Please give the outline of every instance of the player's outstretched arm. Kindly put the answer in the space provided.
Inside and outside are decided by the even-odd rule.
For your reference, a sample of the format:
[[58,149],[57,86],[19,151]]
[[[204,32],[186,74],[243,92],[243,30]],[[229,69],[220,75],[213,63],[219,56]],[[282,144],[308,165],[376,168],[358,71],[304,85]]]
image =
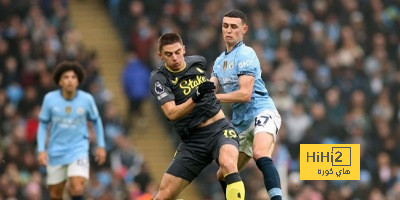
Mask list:
[[239,89],[233,92],[222,94],[216,94],[218,100],[219,99],[221,102],[226,103],[235,103],[250,102],[252,94],[255,79],[253,76],[249,75],[243,75],[239,76]]

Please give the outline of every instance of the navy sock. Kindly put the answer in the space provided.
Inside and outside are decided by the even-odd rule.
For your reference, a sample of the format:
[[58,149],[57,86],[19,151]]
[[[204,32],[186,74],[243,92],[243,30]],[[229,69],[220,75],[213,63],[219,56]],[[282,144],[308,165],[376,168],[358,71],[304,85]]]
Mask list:
[[260,157],[256,162],[257,166],[260,170],[263,173],[265,186],[271,199],[272,200],[281,200],[282,198],[282,192],[280,182],[280,178],[278,172],[275,167],[271,158],[267,157]]
[[83,200],[83,196],[72,196],[72,200]]
[[224,196],[226,196],[226,192],[227,184],[224,180],[221,180],[219,181],[224,193]]

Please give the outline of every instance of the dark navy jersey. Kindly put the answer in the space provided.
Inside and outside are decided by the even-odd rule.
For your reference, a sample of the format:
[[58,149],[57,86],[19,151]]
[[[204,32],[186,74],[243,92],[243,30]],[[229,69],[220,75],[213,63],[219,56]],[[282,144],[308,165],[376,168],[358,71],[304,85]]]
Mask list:
[[[205,73],[206,69],[206,61],[204,57],[198,56],[187,56],[185,59],[186,65],[184,69],[178,72],[171,71],[164,66],[162,66],[152,72],[151,77],[151,93],[157,100],[160,106],[169,101],[175,101],[176,106],[188,100],[197,89],[199,85],[207,80]],[[190,134],[190,130],[205,121],[217,114],[221,108],[221,104],[216,98],[214,92],[206,95],[195,105],[195,108],[188,114],[182,118],[174,122],[173,123],[175,129],[180,136],[187,134]]]

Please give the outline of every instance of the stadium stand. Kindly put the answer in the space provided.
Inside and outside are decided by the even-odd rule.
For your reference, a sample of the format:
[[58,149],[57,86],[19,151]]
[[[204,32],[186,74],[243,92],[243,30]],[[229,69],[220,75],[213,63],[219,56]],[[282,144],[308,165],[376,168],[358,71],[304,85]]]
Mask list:
[[[400,199],[400,148],[398,144],[400,137],[400,35],[400,6],[397,1],[361,0],[332,1],[318,0],[305,1],[289,0],[279,0],[190,1],[184,0],[164,1],[109,0],[107,4],[112,18],[128,50],[137,52],[139,58],[151,68],[160,67],[160,62],[156,55],[156,39],[163,33],[176,32],[182,35],[188,54],[200,54],[207,58],[210,68],[214,60],[224,48],[220,32],[220,20],[225,11],[234,8],[244,11],[249,17],[250,31],[245,39],[257,52],[262,64],[264,80],[282,115],[283,125],[279,134],[279,143],[274,156],[276,164],[281,171],[283,188],[287,199]],[[361,181],[299,181],[299,143],[352,143],[361,144]],[[246,199],[267,199],[254,163],[249,165],[242,173],[248,190]],[[214,177],[215,166],[211,166],[199,179],[198,183],[204,199],[222,199],[219,186]]]

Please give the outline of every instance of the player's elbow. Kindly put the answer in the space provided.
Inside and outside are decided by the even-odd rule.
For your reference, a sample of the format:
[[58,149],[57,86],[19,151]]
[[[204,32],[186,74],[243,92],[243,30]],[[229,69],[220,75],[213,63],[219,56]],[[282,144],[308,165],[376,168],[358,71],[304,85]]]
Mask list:
[[242,101],[247,103],[248,102],[252,101],[251,100],[252,93],[246,92],[245,91],[242,95]]
[[172,112],[168,112],[170,113],[165,113],[166,116],[169,121],[173,122],[177,120],[179,118]]

